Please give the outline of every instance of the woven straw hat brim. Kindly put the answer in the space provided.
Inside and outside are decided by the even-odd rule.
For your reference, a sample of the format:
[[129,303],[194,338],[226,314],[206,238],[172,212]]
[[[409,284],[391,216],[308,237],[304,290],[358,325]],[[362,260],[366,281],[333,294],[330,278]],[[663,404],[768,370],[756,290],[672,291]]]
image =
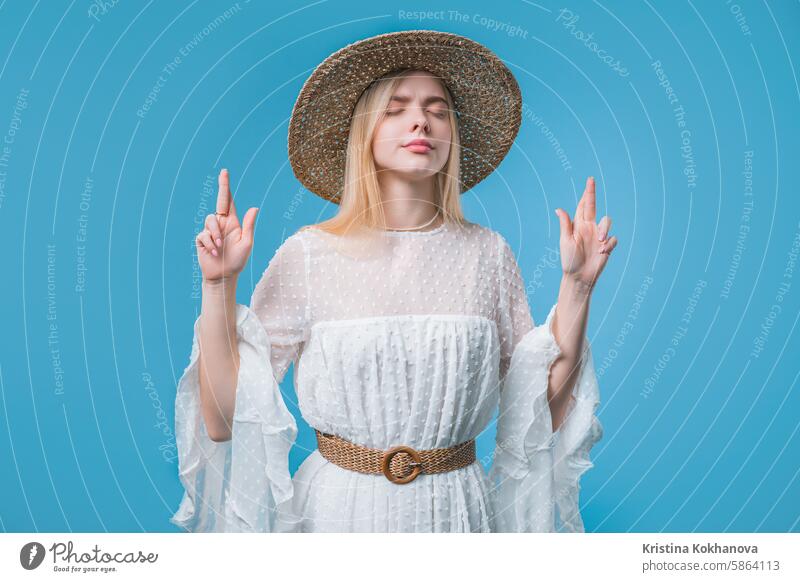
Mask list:
[[359,97],[374,80],[388,73],[402,69],[425,70],[442,79],[452,95],[459,118],[461,146],[461,192],[467,191],[489,175],[508,153],[518,132],[521,120],[521,98],[519,86],[513,74],[495,54],[483,45],[462,36],[438,31],[416,30],[383,34],[350,44],[326,58],[307,79],[294,106],[288,133],[288,154],[295,176],[309,191],[338,204],[344,182],[347,143],[352,113]]

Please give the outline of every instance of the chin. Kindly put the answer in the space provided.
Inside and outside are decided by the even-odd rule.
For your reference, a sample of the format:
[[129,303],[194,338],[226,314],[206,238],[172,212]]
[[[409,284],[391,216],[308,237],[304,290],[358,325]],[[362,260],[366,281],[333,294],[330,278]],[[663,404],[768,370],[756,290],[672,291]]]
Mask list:
[[403,173],[408,176],[409,179],[418,180],[428,178],[436,175],[439,170],[430,168],[422,168],[418,170],[407,171]]
[[416,181],[434,176],[440,172],[441,168],[433,168],[426,166],[406,166],[390,168],[389,171],[410,181]]

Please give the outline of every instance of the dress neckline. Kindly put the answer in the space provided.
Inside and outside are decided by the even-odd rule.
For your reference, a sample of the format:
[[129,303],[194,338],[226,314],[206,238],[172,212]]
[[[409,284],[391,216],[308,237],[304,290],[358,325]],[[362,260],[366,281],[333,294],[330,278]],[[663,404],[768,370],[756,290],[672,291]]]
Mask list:
[[[446,221],[435,228],[425,231],[398,231],[386,229],[366,228],[367,231],[381,235],[385,235],[393,237],[418,237],[435,235],[449,230],[448,222]],[[315,226],[313,226],[305,230],[323,235],[330,234]]]
[[447,224],[446,221],[435,228],[428,230],[406,230],[408,231],[385,229],[378,229],[380,233],[390,236],[418,236],[435,234],[444,230]]

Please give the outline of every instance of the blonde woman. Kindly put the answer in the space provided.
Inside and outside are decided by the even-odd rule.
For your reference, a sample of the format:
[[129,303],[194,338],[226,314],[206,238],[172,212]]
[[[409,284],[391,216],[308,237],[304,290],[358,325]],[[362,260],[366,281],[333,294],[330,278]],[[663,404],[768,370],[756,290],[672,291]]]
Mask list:
[[[184,498],[172,521],[189,531],[418,532],[584,531],[578,504],[580,476],[592,465],[588,452],[603,434],[596,413],[599,390],[585,333],[591,293],[617,241],[608,237],[609,217],[595,223],[595,181],[589,179],[573,220],[559,208],[563,276],[558,299],[543,324],[534,326],[518,264],[506,239],[491,229],[463,219],[459,195],[487,176],[506,155],[519,128],[521,103],[518,86],[511,73],[491,51],[463,37],[429,30],[381,35],[350,45],[325,60],[304,84],[289,126],[289,156],[296,176],[311,191],[340,206],[334,218],[299,230],[280,245],[255,287],[249,307],[235,303],[236,283],[252,249],[257,208],[248,209],[240,224],[225,169],[220,173],[217,208],[196,240],[203,277],[202,311],[195,324],[192,355],[178,386],[176,424]],[[318,446],[291,477],[287,457],[298,430],[278,388],[291,362],[300,413],[315,431]],[[497,443],[488,475],[475,454],[475,439],[488,426],[498,405]]]

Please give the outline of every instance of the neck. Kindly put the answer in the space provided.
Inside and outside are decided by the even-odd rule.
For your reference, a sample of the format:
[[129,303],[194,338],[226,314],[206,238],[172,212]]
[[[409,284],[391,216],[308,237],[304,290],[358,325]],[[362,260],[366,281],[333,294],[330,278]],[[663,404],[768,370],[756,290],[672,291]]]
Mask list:
[[386,221],[386,229],[412,229],[416,227],[435,228],[441,222],[438,218],[429,226],[424,226],[435,218],[440,209],[436,206],[436,175],[421,180],[411,181],[391,172],[379,172],[378,178]]

